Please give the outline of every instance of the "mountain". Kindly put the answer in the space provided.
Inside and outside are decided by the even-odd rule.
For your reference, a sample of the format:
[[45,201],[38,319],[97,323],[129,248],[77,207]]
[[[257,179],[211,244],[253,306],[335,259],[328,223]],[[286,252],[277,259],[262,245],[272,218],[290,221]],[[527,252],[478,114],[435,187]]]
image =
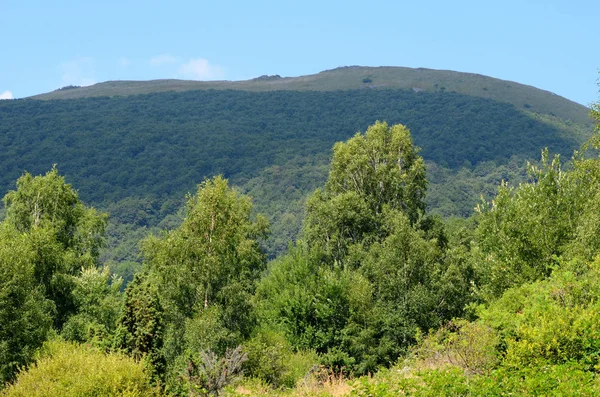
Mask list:
[[522,181],[525,161],[536,161],[544,147],[567,158],[592,134],[588,108],[553,94],[533,87],[474,74],[423,69],[346,67],[291,79],[270,75],[239,82],[204,82],[169,80],[141,82],[108,82],[80,88],[69,87],[23,100],[0,101],[0,169],[0,190],[7,191],[24,170],[37,174],[47,171],[54,164],[79,191],[83,200],[108,210],[114,218],[109,258],[118,261],[135,259],[135,243],[119,241],[126,235],[139,237],[155,226],[168,227],[177,223],[176,213],[185,196],[206,177],[221,173],[254,198],[257,210],[268,215],[274,230],[268,247],[271,253],[281,251],[300,229],[305,195],[324,183],[333,143],[347,139],[378,120],[407,125],[428,166],[429,189],[427,199],[430,210],[446,216],[468,216],[481,194],[490,196],[502,180]]
[[421,68],[348,66],[325,71],[311,75],[297,77],[263,76],[243,81],[196,81],[174,80],[130,81],[109,81],[85,87],[75,87],[71,86],[48,93],[33,96],[34,99],[72,99],[102,96],[126,96],[171,91],[208,90],[225,90],[229,89],[247,91],[329,91],[363,89],[396,89],[432,92],[442,91],[453,92],[512,104],[517,108],[536,113],[552,115],[580,124],[590,124],[589,111],[586,107],[549,92],[530,86],[477,74],[452,71]]

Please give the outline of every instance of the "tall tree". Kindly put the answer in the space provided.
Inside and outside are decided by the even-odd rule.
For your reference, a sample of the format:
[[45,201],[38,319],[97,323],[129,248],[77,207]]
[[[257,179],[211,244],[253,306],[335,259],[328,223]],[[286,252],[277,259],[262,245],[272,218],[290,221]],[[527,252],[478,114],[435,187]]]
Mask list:
[[414,224],[424,212],[425,206],[424,198],[427,184],[425,177],[425,168],[423,160],[418,154],[419,149],[413,145],[409,129],[402,125],[389,126],[384,122],[375,122],[364,134],[358,133],[346,142],[337,142],[334,147],[330,173],[324,189],[316,191],[307,201],[307,214],[303,230],[304,236],[309,244],[321,247],[331,259],[341,261],[352,245],[361,245],[367,247],[373,242],[382,240],[385,236],[382,226],[384,222],[384,209],[399,210]]
[[460,315],[467,300],[453,297],[453,293],[468,291],[469,281],[460,282],[469,270],[459,251],[448,253],[447,240],[443,225],[438,219],[426,216],[424,200],[426,185],[424,163],[411,139],[409,130],[401,125],[389,126],[378,121],[363,134],[358,133],[349,141],[335,144],[330,174],[323,190],[318,190],[308,199],[303,241],[285,257],[274,262],[269,275],[262,280],[258,293],[262,318],[285,332],[291,344],[297,348],[312,348],[324,354],[323,359],[326,364],[361,373],[373,371],[379,366],[392,364],[414,339],[417,329],[425,332],[453,316]]
[[187,316],[199,309],[205,308],[218,299],[224,288],[232,281],[243,283],[252,282],[257,279],[264,267],[266,259],[258,243],[258,239],[264,237],[268,227],[264,217],[258,217],[256,221],[251,221],[250,217],[252,206],[249,198],[238,193],[229,187],[227,180],[219,176],[211,180],[207,180],[199,186],[197,194],[188,199],[186,217],[180,227],[159,237],[151,236],[143,242],[143,252],[145,259],[151,270],[159,279],[161,293],[166,299],[167,310],[175,310]]
[[17,180],[17,189],[6,194],[4,201],[6,208],[6,218],[4,222],[20,232],[25,233],[35,253],[33,260],[34,266],[34,277],[41,286],[46,297],[53,301],[56,307],[55,326],[60,328],[70,314],[74,313],[76,306],[72,293],[75,283],[72,276],[79,274],[81,267],[96,266],[100,248],[102,244],[107,215],[85,206],[79,199],[77,192],[59,174],[54,166],[46,175],[36,176],[26,173]]
[[0,389],[4,382],[12,378],[19,367],[28,363],[31,359],[35,350],[42,345],[51,326],[53,306],[51,302],[45,299],[40,288],[34,277],[34,253],[27,237],[9,225],[0,224]]
[[335,194],[355,192],[367,203],[371,211],[377,215],[382,213],[384,206],[404,212],[413,223],[425,209],[424,197],[427,184],[423,159],[418,155],[419,149],[413,145],[409,129],[401,124],[390,126],[384,122],[375,122],[364,134],[358,133],[346,142],[339,142],[334,145],[330,172],[325,191]]
[[[254,324],[250,301],[257,281],[266,264],[266,257],[258,242],[267,235],[268,223],[261,215],[251,221],[252,204],[249,197],[240,194],[228,186],[227,180],[219,176],[199,184],[197,194],[188,198],[186,217],[181,226],[160,236],[151,236],[144,241],[142,247],[145,263],[148,268],[152,282],[156,283],[166,322],[163,351],[170,372],[180,356],[198,355],[201,350],[224,351],[226,347],[240,343],[243,338],[248,336]],[[141,326],[128,324],[131,329]]]

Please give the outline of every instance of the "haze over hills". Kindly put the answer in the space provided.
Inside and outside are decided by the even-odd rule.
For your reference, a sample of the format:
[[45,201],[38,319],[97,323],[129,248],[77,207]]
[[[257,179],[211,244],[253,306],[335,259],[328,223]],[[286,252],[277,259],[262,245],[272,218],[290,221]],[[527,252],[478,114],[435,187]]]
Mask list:
[[170,227],[178,221],[172,217],[185,196],[205,178],[221,173],[254,198],[257,210],[267,215],[272,224],[271,253],[281,251],[300,229],[305,195],[325,183],[332,146],[379,120],[407,125],[427,164],[429,185],[427,196],[429,210],[445,215],[469,216],[480,195],[491,196],[503,179],[517,184],[523,177],[525,161],[537,161],[544,146],[566,158],[591,135],[591,124],[586,107],[538,88],[470,73],[389,67],[345,67],[296,78],[269,76],[238,82],[207,82],[172,80],[137,82],[118,81],[77,88],[69,87],[23,100],[0,101],[1,190],[7,192],[25,169],[34,174],[45,173],[54,163],[79,192],[83,200],[110,211],[113,221],[108,258],[119,261],[136,259],[135,240],[155,226]]

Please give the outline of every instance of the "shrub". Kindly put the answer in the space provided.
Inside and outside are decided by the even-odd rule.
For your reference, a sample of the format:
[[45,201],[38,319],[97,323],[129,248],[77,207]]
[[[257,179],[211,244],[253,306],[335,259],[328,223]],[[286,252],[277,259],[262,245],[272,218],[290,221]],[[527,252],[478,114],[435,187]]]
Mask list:
[[600,263],[596,262],[589,265],[589,269],[575,272],[568,269],[560,269],[554,272],[550,279],[524,285],[506,291],[501,298],[480,312],[482,320],[497,330],[502,340],[501,348],[504,352],[504,365],[517,369],[527,367],[538,366],[540,362],[551,364],[561,364],[573,361],[592,369],[600,364],[598,353],[600,349],[600,304],[596,301],[600,293]]
[[213,351],[204,351],[200,353],[201,359],[199,363],[190,360],[184,379],[189,384],[189,396],[209,396],[218,395],[223,388],[239,379],[242,372],[242,365],[247,359],[247,355],[242,352],[241,345],[234,349],[227,349],[223,358],[219,358]]
[[286,387],[294,387],[297,381],[304,378],[312,368],[316,366],[318,359],[316,353],[308,351],[292,352],[291,346],[284,336],[272,330],[262,330],[244,345],[244,349],[247,353],[248,359],[244,366],[246,376],[251,377],[258,378],[275,387],[285,386]]
[[426,366],[440,367],[450,365],[458,367],[472,374],[479,374],[487,372],[496,366],[499,357],[496,349],[499,342],[496,332],[490,327],[480,322],[470,322],[460,319],[450,322],[435,332],[430,334],[415,350],[416,356]]
[[156,387],[151,386],[149,376],[145,371],[143,365],[126,356],[119,354],[106,354],[94,348],[69,342],[55,340],[45,343],[36,363],[19,374],[14,384],[8,387],[2,395],[6,397],[14,397],[21,396],[32,397],[111,396],[135,397],[140,396],[156,396],[160,394]]

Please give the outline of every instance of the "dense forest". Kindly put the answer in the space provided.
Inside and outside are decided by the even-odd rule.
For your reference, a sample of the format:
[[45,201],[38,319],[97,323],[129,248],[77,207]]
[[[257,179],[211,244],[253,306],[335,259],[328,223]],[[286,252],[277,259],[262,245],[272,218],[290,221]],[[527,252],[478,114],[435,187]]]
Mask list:
[[446,168],[457,169],[467,163],[474,165],[488,161],[503,161],[511,157],[534,158],[542,145],[567,156],[583,142],[573,131],[536,120],[511,105],[454,93],[418,93],[400,90],[366,90],[319,92],[276,91],[272,92],[217,91],[213,90],[153,94],[124,97],[45,101],[25,100],[0,102],[0,135],[4,149],[0,163],[5,171],[0,180],[0,187],[7,191],[25,168],[37,175],[57,163],[77,188],[83,199],[89,202],[117,201],[131,196],[166,195],[187,192],[207,175],[222,174],[241,185],[267,166],[283,165],[296,157],[309,158],[327,153],[335,142],[347,139],[377,120],[385,120],[392,124],[401,122],[410,127],[416,143],[421,147],[424,159]]
[[[564,147],[541,150],[541,159],[524,167],[525,181],[519,185],[501,184],[491,200],[482,197],[471,217],[445,219],[427,210],[427,166],[407,126],[378,121],[353,136],[334,144],[326,180],[307,197],[300,234],[284,253],[269,261],[265,246],[270,222],[254,211],[251,198],[231,186],[225,175],[206,178],[186,200],[179,219],[161,232],[145,237],[141,244],[142,266],[122,292],[123,279],[101,264],[101,249],[106,242],[107,214],[84,204],[78,193],[54,167],[43,175],[22,174],[4,199],[6,214],[0,226],[0,371],[5,396],[66,395],[339,395],[344,391],[355,396],[518,395],[598,395],[600,270],[599,263],[600,129],[564,166],[560,158]],[[592,117],[600,123],[600,106],[592,107]],[[558,130],[549,142],[565,142]],[[97,98],[96,109],[111,101]],[[25,100],[14,108],[30,106]]]
[[[428,169],[429,189],[425,198],[429,211],[444,216],[469,217],[481,194],[490,199],[503,179],[516,183],[525,179],[524,167],[527,160],[536,160],[541,146],[567,157],[590,136],[585,124],[551,115],[530,112],[548,105],[528,90],[519,101],[530,101],[522,106],[454,92],[440,87],[431,92],[382,88],[322,91],[280,91],[252,92],[236,90],[204,90],[43,101],[29,99],[0,102],[0,141],[4,150],[0,154],[0,191],[8,191],[24,170],[36,175],[44,173],[55,164],[84,201],[110,214],[106,232],[107,245],[100,258],[128,282],[140,264],[138,242],[146,235],[179,226],[185,195],[206,177],[221,175],[253,198],[255,213],[264,213],[271,225],[271,233],[264,244],[271,259],[285,251],[300,232],[307,194],[325,183],[333,143],[346,140],[379,119],[393,124],[401,123],[409,127]],[[569,110],[574,104],[546,93],[541,99],[554,101]],[[490,95],[508,84],[490,85]],[[360,69],[343,70],[349,73]]]
[[19,100],[0,102],[1,186],[6,192],[0,225],[0,396],[172,396],[253,395],[294,396],[573,395],[599,395],[600,204],[600,103],[591,107],[596,129],[489,99],[440,90],[433,92],[391,89],[338,91],[275,91],[205,90],[43,101]]

